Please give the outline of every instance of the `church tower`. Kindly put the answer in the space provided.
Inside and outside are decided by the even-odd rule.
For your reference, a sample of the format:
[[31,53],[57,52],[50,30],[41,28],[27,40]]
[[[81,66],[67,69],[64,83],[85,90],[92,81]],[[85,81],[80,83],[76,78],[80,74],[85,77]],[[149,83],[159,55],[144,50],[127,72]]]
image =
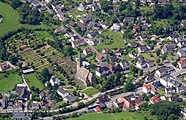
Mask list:
[[77,69],[79,69],[82,65],[82,63],[81,52],[80,50],[78,59],[77,64]]

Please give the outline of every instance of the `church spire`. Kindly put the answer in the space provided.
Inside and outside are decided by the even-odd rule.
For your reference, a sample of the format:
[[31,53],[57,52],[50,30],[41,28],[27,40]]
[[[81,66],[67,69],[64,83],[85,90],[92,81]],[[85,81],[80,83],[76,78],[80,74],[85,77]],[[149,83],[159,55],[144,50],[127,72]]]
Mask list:
[[79,53],[78,64],[80,68],[82,66],[82,62],[81,51]]

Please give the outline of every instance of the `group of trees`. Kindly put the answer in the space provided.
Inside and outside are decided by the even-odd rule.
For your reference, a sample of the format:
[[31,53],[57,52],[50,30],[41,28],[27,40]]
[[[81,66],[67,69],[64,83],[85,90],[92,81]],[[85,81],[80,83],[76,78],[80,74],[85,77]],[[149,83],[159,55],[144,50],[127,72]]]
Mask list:
[[150,111],[151,115],[156,115],[158,119],[159,120],[178,120],[181,115],[181,112],[182,108],[177,103],[171,102],[173,103],[167,102],[163,103],[157,103],[153,105],[150,107]]

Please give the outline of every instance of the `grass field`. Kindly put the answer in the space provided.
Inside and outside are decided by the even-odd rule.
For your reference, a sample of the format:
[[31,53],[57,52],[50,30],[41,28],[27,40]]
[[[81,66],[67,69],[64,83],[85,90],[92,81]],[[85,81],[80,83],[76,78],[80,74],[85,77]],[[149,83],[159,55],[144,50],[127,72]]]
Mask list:
[[30,87],[34,86],[35,88],[39,88],[39,90],[43,90],[44,88],[44,87],[43,83],[39,80],[37,79],[39,78],[37,78],[35,73],[31,74],[29,74],[25,75],[25,77],[29,86]]
[[107,32],[103,32],[102,34],[104,37],[103,43],[97,45],[94,47],[100,51],[104,48],[123,48],[124,46],[124,40],[122,34],[120,32],[106,31]]
[[0,2],[0,15],[4,16],[3,17],[3,23],[0,23],[0,36],[1,36],[13,30],[15,30],[19,28],[20,26],[19,20],[20,18],[19,14],[10,6],[4,3]]
[[147,117],[149,119],[150,117],[150,119],[152,118],[152,120],[156,120],[157,119],[153,118],[149,115],[145,112],[138,113],[136,112],[123,112],[119,113],[91,113],[85,114],[81,116],[76,118],[71,118],[67,120],[144,120],[144,117]]
[[0,73],[0,93],[6,92],[10,91],[15,88],[16,84],[23,82],[22,81],[22,80],[18,73],[14,71],[10,71],[7,73]]
[[84,93],[88,96],[94,95],[95,94],[99,92],[97,89],[93,88],[89,88],[81,92]]
[[52,38],[52,37],[48,32],[44,31],[36,31],[34,32],[36,36],[36,38],[40,40],[40,39],[51,40]]

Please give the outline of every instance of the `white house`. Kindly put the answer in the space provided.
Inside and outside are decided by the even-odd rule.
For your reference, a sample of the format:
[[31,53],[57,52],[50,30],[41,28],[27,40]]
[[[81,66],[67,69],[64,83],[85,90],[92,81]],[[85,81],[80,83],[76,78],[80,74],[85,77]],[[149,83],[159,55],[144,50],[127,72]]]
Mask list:
[[92,53],[90,48],[87,48],[83,50],[84,55],[87,56],[91,54]]
[[45,0],[46,3],[48,3],[52,2],[52,0]]
[[76,98],[72,95],[66,91],[62,88],[58,88],[57,93],[62,97],[65,102],[70,102],[70,103],[74,102]]
[[160,83],[165,87],[169,87],[170,88],[179,86],[180,84],[173,79],[174,78],[168,75],[166,76],[165,76],[161,78],[160,79]]
[[67,92],[62,88],[58,88],[57,93],[63,98],[67,96],[68,95],[70,94]]
[[170,72],[174,70],[174,68],[170,67],[163,67],[159,68],[159,69],[155,71],[155,76],[158,77],[162,77],[166,75],[172,73]]
[[146,61],[144,60],[138,60],[136,63],[136,67],[140,69],[146,68],[147,66]]
[[119,31],[120,29],[120,25],[116,23],[114,23],[112,27],[111,25],[110,31],[111,30],[115,32]]
[[53,75],[50,80],[51,85],[54,86],[55,84],[59,86],[60,84],[60,80]]

